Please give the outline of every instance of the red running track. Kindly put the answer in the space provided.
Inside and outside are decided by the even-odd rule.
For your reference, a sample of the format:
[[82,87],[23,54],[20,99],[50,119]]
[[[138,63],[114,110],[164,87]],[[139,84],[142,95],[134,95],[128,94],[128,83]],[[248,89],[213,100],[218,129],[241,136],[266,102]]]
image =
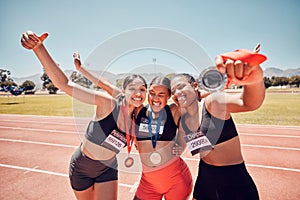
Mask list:
[[[69,160],[75,149],[81,142],[80,138],[83,137],[78,132],[83,133],[87,124],[87,120],[81,120],[68,117],[54,117],[23,115],[0,115],[0,186],[1,190],[0,195],[0,200],[23,199],[32,199],[46,200],[50,199],[67,200],[76,199],[69,184],[68,173]],[[276,199],[285,200],[296,200],[300,198],[300,127],[267,126],[255,125],[237,125],[242,145],[242,150],[247,167],[255,182],[262,200],[272,200]],[[132,199],[139,181],[140,173],[130,173],[119,170],[119,199],[122,200]],[[186,151],[182,156],[191,169],[194,181],[196,177],[199,158],[193,157]]]

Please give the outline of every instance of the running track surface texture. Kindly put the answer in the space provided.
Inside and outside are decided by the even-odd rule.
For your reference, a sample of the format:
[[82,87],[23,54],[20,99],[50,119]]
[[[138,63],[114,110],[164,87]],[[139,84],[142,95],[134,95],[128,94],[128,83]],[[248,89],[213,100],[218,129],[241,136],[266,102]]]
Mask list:
[[[0,115],[0,162],[0,200],[7,200],[17,199],[44,200],[52,199],[63,200],[71,200],[75,198],[69,183],[68,173],[69,161],[71,156],[81,141],[78,132],[84,132],[87,124],[86,120],[77,120],[71,117],[54,117],[23,115],[3,115]],[[258,188],[261,200],[296,200],[300,198],[300,127],[296,127],[255,125],[237,125],[242,145],[242,150],[246,165],[249,172],[252,176]],[[129,200],[133,198],[136,189],[139,182],[140,174],[127,172],[120,170],[119,177],[118,198],[121,200]],[[197,174],[199,160],[198,156],[192,156],[186,151],[181,155],[190,167],[194,181]]]

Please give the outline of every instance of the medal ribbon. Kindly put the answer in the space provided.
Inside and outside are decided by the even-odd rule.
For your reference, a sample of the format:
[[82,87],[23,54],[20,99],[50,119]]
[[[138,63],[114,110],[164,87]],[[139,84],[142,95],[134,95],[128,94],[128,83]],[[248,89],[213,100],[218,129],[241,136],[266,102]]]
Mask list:
[[126,113],[125,102],[123,102],[122,105],[122,112],[124,117],[124,121],[126,130],[126,134],[127,150],[129,155],[130,152],[132,147],[135,134],[135,122],[134,113],[132,117],[131,130],[131,135],[129,132],[129,128],[127,122],[127,117]]
[[149,105],[148,112],[148,129],[151,140],[152,141],[152,145],[154,149],[156,148],[156,144],[160,130],[160,127],[162,119],[162,114],[160,111],[157,123],[155,136],[153,138],[152,127],[152,111]]

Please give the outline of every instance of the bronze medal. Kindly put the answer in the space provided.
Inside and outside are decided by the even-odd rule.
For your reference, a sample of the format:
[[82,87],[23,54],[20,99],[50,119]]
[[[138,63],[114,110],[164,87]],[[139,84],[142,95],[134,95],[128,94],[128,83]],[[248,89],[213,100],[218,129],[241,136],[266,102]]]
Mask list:
[[125,159],[124,164],[124,165],[128,168],[132,166],[133,166],[134,162],[134,159],[131,157],[129,156]]

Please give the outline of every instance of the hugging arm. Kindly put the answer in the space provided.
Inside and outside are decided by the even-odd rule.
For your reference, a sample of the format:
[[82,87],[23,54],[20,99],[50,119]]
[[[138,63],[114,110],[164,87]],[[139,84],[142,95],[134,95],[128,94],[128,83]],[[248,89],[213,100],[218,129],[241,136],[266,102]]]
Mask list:
[[117,87],[104,78],[100,76],[98,77],[94,74],[86,69],[84,67],[81,63],[80,57],[79,53],[75,52],[73,55],[74,59],[74,64],[77,70],[84,76],[94,84],[101,88],[110,94],[114,98],[120,95],[122,91]]
[[179,156],[184,152],[187,146],[186,141],[185,143],[184,137],[186,134],[181,125],[181,124],[180,122],[177,133],[175,140],[175,143],[173,147],[172,152],[174,155]]

